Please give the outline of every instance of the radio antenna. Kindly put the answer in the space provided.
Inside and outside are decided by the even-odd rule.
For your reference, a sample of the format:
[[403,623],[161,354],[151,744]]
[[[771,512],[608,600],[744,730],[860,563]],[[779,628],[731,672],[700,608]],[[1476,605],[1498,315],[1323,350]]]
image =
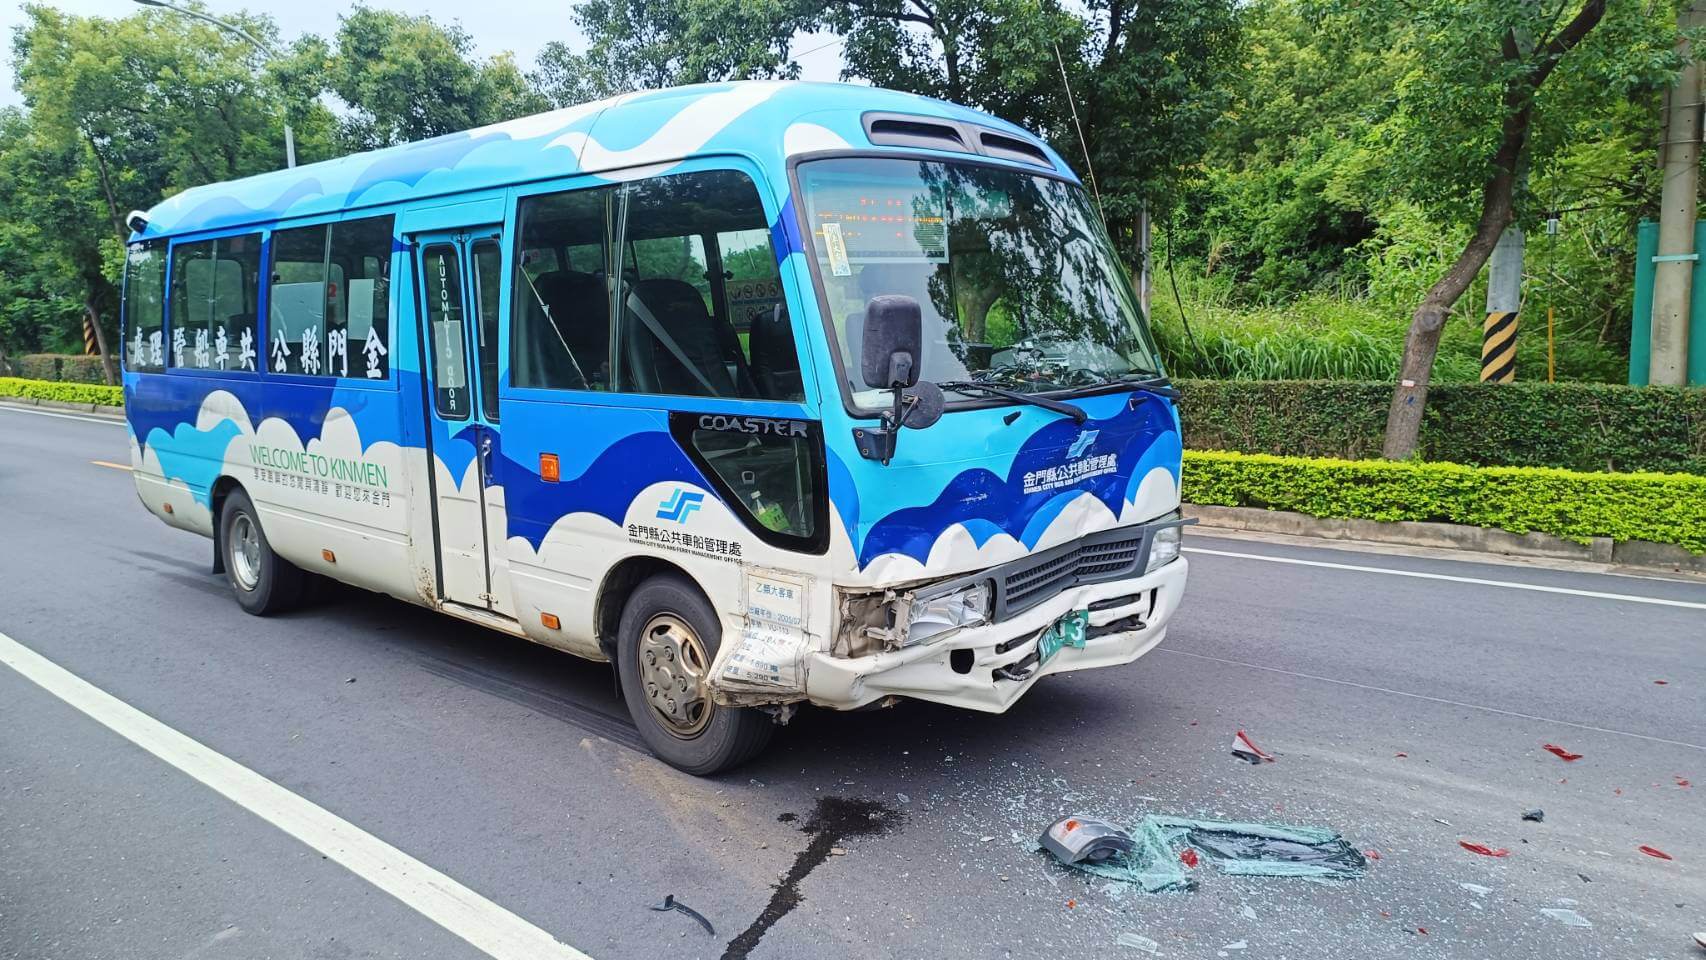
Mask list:
[[1076,99],[1071,87],[1057,43],[1051,42],[1068,101],[1069,107],[1084,158],[1086,170],[1090,181],[1091,189],[1096,201],[1098,209],[1105,224],[1106,218],[1086,141],[1076,106]]

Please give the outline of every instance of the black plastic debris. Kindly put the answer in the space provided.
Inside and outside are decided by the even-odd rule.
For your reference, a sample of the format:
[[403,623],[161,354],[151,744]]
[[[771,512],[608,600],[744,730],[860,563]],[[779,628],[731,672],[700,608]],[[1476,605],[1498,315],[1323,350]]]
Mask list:
[[1521,818],[1524,821],[1539,822],[1544,822],[1545,814],[1541,808],[1531,808],[1522,813]]
[[675,900],[674,895],[667,895],[661,905],[649,907],[654,911],[664,912],[675,911],[683,913],[699,923],[709,935],[715,936],[715,931],[711,923],[702,915],[690,907]]

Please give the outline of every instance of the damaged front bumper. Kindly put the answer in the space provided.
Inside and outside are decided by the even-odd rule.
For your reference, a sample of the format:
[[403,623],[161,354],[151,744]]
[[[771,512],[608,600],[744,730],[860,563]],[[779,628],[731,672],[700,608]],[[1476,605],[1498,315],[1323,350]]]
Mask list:
[[[891,697],[909,697],[987,712],[1003,712],[1044,675],[1130,663],[1160,643],[1182,597],[1189,563],[1181,557],[1145,574],[1066,587],[1049,598],[990,623],[959,628],[941,639],[860,656],[838,656],[827,651],[806,654],[806,695],[814,704],[839,709],[853,709]],[[1064,617],[1079,611],[1089,611],[1083,647],[1067,646],[1043,662],[1039,645],[1045,632]]]

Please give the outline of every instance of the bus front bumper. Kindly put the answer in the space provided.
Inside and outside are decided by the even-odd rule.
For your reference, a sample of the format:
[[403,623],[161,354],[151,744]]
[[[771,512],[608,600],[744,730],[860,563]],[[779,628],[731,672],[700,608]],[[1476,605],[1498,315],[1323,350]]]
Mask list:
[[[1045,675],[1127,664],[1153,649],[1165,638],[1167,626],[1182,599],[1189,563],[1183,556],[1144,576],[1073,587],[1005,621],[962,630],[941,640],[860,657],[846,658],[819,652],[808,654],[806,693],[813,704],[843,710],[862,707],[889,697],[908,697],[993,713],[1004,712]],[[1083,648],[1065,647],[1045,663],[1034,664],[1042,633],[1067,614],[1089,609],[1088,637]],[[1135,597],[1131,602],[1093,610],[1107,601]]]

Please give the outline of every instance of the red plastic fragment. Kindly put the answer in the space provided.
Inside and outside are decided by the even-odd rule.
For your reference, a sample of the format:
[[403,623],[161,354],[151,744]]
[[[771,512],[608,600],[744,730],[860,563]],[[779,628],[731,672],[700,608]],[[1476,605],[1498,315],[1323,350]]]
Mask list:
[[1691,780],[1678,776],[1674,778],[1677,786],[1686,788],[1691,786]]
[[1614,788],[1614,795],[1621,796],[1623,792],[1621,788]]
[[1069,899],[1066,903],[1067,909],[1075,909],[1076,905],[1076,899]]
[[1405,752],[1398,752],[1395,754],[1395,758],[1407,758],[1408,754]]
[[1508,857],[1509,850],[1505,848],[1492,848],[1484,844],[1460,840],[1459,845],[1469,851],[1480,855],[1499,858]]
[[1543,749],[1553,754],[1566,762],[1573,762],[1582,758],[1583,755],[1572,753],[1560,746],[1548,743],[1543,745]]
[[1275,758],[1254,744],[1244,730],[1240,729],[1236,732],[1233,744],[1232,751],[1235,756],[1251,758],[1253,762],[1273,762]]
[[1417,933],[1424,936],[1428,935],[1427,928],[1418,926],[1416,929]]
[[1378,860],[1382,859],[1378,851],[1373,849],[1364,851],[1364,856],[1371,860]]
[[1637,848],[1641,852],[1649,856],[1660,859],[1669,861],[1675,859],[1663,851],[1648,845],[1643,845]]
[[1656,685],[1667,685],[1669,681],[1660,679],[1661,680],[1655,680],[1652,682]]
[[1196,851],[1192,848],[1186,846],[1179,854],[1179,859],[1185,866],[1193,869],[1199,865],[1199,857]]

